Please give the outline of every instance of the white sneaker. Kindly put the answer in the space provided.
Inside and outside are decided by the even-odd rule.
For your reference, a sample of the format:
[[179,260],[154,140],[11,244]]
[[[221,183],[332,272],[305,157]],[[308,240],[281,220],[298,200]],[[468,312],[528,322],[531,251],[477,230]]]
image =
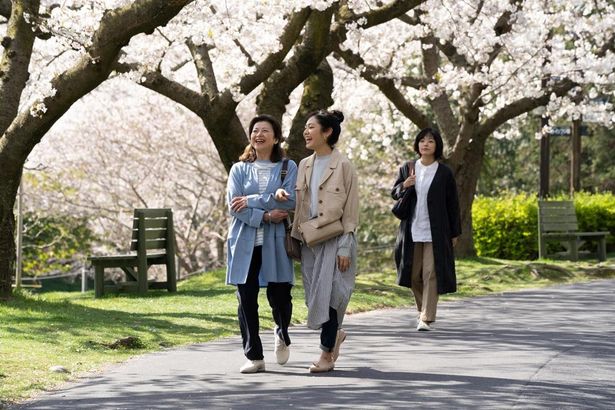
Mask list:
[[417,326],[417,330],[420,331],[430,331],[434,329],[427,323],[421,320],[420,319]]
[[264,360],[248,360],[240,369],[240,373],[254,373],[261,372],[265,371],[265,364]]
[[277,330],[277,326],[274,330],[274,352],[276,356],[276,360],[278,364],[282,365],[286,364],[289,359],[290,351],[284,340],[279,336]]

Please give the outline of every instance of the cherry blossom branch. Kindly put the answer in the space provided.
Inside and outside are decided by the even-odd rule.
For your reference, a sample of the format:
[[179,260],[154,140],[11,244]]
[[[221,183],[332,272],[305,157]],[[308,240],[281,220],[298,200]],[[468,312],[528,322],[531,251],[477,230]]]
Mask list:
[[239,83],[240,90],[243,95],[247,95],[259,85],[265,81],[282,62],[296,41],[307,21],[311,12],[309,8],[304,8],[299,11],[292,14],[279,39],[280,46],[278,51],[270,54],[260,63],[256,67],[254,72],[243,77]]
[[486,137],[495,131],[498,127],[502,125],[507,121],[540,106],[545,106],[549,101],[552,93],[559,97],[564,95],[578,84],[566,78],[560,81],[552,87],[544,92],[541,96],[532,98],[528,97],[522,98],[512,102],[503,107],[490,117],[484,120],[480,126],[479,130],[479,134]]
[[[448,146],[453,146],[460,130],[460,125],[451,107],[451,103],[446,92],[442,91],[434,99],[429,99],[429,103],[434,113],[442,135]],[[421,40],[421,50],[423,58],[423,65],[425,73],[426,81],[437,86],[436,76],[440,68],[440,55],[434,43],[436,41],[433,36],[429,36]]]
[[[18,164],[22,163],[34,147],[51,127],[71,106],[75,102],[107,79],[121,50],[133,36],[142,33],[151,33],[158,26],[165,24],[192,0],[137,0],[130,5],[107,11],[101,19],[99,28],[93,33],[91,46],[87,49],[87,54],[82,57],[70,68],[55,77],[51,82],[55,94],[35,102],[18,114],[0,139],[0,147],[6,148],[2,152],[7,161],[14,161]],[[21,34],[18,43],[27,40],[31,48],[33,32]],[[0,98],[15,98],[15,93],[8,93],[0,88]],[[27,70],[29,59],[20,62],[20,70]],[[0,101],[4,113],[5,101]],[[2,120],[0,120],[0,130],[4,130]],[[30,5],[39,2],[29,1]],[[36,117],[30,113],[37,113]]]
[[[350,67],[359,70],[362,78],[377,86],[380,90],[403,114],[420,128],[428,127],[430,124],[429,118],[405,98],[405,97],[392,79],[388,78],[375,67],[367,64],[361,56],[347,49],[341,50],[338,46],[334,51],[336,56],[341,59]],[[414,79],[418,84],[422,81],[418,79]]]
[[306,25],[302,43],[295,47],[293,55],[289,60],[279,71],[272,74],[265,83],[257,99],[257,111],[266,112],[280,119],[285,110],[286,104],[288,104],[289,96],[295,88],[305,80],[318,66],[328,53],[329,35],[333,8],[331,7],[323,11],[312,11]]
[[196,45],[193,41],[189,39],[187,45],[191,53],[201,88],[201,92],[207,97],[208,96],[211,98],[219,94],[219,90],[212,62],[209,53],[210,50],[214,48],[212,45],[206,44]]
[[[137,82],[142,86],[157,92],[176,102],[184,106],[200,116],[206,116],[208,105],[204,96],[178,82],[172,80],[163,75],[159,70],[144,72]],[[123,73],[127,73],[133,71],[139,71],[140,67],[135,64],[116,63],[113,67],[116,72]]]

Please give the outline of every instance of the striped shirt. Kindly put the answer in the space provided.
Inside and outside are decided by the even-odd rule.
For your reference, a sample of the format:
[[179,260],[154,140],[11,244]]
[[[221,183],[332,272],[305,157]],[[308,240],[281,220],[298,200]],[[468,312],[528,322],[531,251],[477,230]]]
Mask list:
[[[271,175],[271,171],[275,166],[276,164],[268,160],[257,160],[252,163],[257,173],[259,191],[260,195],[264,193],[266,189]],[[257,229],[255,246],[259,246],[263,244],[264,229],[262,226]]]

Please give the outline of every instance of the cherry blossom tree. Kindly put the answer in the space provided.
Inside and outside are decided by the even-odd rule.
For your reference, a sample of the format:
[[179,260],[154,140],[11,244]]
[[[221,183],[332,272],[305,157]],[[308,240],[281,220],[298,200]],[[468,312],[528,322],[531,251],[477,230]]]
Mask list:
[[[149,39],[143,39],[143,43],[136,42],[126,49],[126,56],[115,65],[118,72],[124,72],[138,83],[161,94],[186,107],[201,118],[220,155],[222,163],[228,170],[246,146],[247,137],[238,115],[242,108],[238,105],[250,106],[256,93],[256,112],[266,112],[281,119],[290,101],[290,95],[307,80],[301,105],[290,133],[289,141],[291,158],[298,160],[305,156],[301,135],[305,112],[331,105],[332,75],[325,59],[339,42],[344,39],[346,30],[360,23],[367,28],[380,25],[405,14],[425,0],[399,0],[390,2],[353,0],[355,1],[276,1],[250,7],[238,2],[213,1],[207,2],[197,1],[184,9],[181,17],[160,30],[156,45]],[[202,25],[185,25],[186,21],[207,21]]]
[[[378,142],[373,148],[393,150],[399,146],[390,142],[395,139],[410,140],[419,128],[435,125],[440,129],[445,140],[447,161],[455,172],[460,196],[463,228],[464,232],[459,250],[461,254],[472,254],[471,208],[484,155],[485,140],[490,137],[513,137],[516,129],[508,125],[513,120],[521,118],[535,109],[541,109],[545,117],[575,119],[590,112],[607,123],[615,122],[612,102],[598,106],[591,100],[599,93],[613,97],[615,76],[615,30],[612,22],[615,18],[615,5],[608,1],[584,1],[574,0],[551,2],[540,0],[476,0],[461,2],[445,0],[431,0],[389,24],[366,29],[360,25],[347,32],[346,39],[335,48],[335,56],[344,64],[336,67],[351,77],[364,79],[383,94],[388,102],[376,101],[371,111],[360,118],[363,133],[370,135]],[[340,100],[349,101],[348,95],[358,95],[358,84],[347,80],[345,93],[339,90]],[[370,146],[358,147],[364,156],[370,155]],[[392,152],[390,158],[399,157]]]
[[[15,0],[10,2],[2,1],[0,8],[0,26],[2,53],[0,60],[0,284],[0,297],[10,296],[15,256],[13,207],[24,163],[35,145],[74,102],[95,88],[107,78],[121,50],[133,37],[143,33],[151,33],[157,26],[164,25],[187,4],[190,0],[138,0],[130,3],[123,1],[98,1],[60,6],[38,0]],[[33,57],[38,49],[47,51],[37,55],[43,58]],[[48,59],[49,51],[55,51],[53,58]],[[71,25],[81,30],[70,30]]]

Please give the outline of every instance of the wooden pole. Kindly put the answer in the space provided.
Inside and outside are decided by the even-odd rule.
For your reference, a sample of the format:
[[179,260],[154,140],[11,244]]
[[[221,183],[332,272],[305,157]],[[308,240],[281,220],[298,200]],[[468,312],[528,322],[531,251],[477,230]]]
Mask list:
[[23,183],[21,180],[20,183],[18,192],[17,209],[17,227],[16,250],[16,273],[15,288],[21,288],[22,284],[23,254],[22,256],[23,240]]
[[549,123],[549,117],[545,116],[541,116],[541,129],[542,135],[540,142],[540,163],[539,180],[540,178],[539,187],[539,197],[542,199],[549,197],[549,180],[550,176],[549,172],[550,164],[550,147],[549,134],[542,131]]
[[572,121],[571,132],[571,150],[570,163],[571,167],[570,178],[570,196],[573,197],[575,193],[580,191],[581,187],[580,169],[581,159],[581,125],[582,119],[580,118]]

